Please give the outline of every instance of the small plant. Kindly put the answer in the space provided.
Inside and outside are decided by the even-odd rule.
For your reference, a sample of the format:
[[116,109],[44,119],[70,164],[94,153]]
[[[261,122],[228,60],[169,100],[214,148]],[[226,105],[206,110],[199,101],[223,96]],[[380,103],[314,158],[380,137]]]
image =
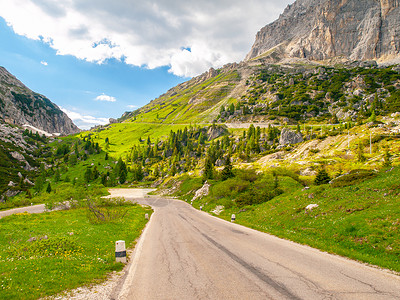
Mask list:
[[392,156],[389,151],[390,150],[386,149],[383,157],[383,167],[390,167],[392,164]]
[[130,206],[135,205],[124,200],[124,198],[114,198],[110,199],[106,198],[95,199],[97,200],[87,199],[87,208],[88,209],[87,214],[89,221],[94,224],[99,223],[104,223],[122,220],[128,212],[128,208],[123,210],[117,207],[132,205]]

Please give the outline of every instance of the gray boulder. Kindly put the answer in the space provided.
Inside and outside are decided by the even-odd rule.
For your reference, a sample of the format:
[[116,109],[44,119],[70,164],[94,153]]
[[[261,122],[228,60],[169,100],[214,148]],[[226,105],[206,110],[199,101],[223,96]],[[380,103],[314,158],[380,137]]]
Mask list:
[[280,137],[279,142],[280,145],[297,144],[303,142],[303,138],[301,134],[288,128],[284,128],[281,133]]

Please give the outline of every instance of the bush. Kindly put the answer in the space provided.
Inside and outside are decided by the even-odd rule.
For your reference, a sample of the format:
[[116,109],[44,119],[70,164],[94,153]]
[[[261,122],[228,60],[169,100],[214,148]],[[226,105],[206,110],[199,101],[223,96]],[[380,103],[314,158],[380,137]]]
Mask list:
[[[87,199],[87,216],[90,223],[95,224],[99,223],[118,222],[124,218],[128,211],[130,206],[134,206],[137,205],[122,198],[98,198],[96,199]],[[126,209],[120,209],[125,205]]]
[[357,169],[359,170],[353,170],[332,180],[331,183],[332,187],[341,187],[353,185],[361,182],[367,179],[374,177],[376,174],[376,172],[369,170],[361,169]]

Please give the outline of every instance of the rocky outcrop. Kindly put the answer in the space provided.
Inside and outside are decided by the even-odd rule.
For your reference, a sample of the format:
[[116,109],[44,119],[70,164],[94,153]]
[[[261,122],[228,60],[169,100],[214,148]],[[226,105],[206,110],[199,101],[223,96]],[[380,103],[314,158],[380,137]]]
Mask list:
[[61,109],[44,96],[33,92],[24,85],[4,68],[0,66],[0,119],[8,123],[23,126],[28,125],[51,134],[58,133],[64,135],[73,134],[79,132],[79,129]]
[[361,3],[357,0],[297,0],[296,2],[288,6],[277,20],[261,29],[257,34],[255,42],[245,60],[249,60],[263,54],[280,53],[278,59],[286,57],[306,58],[312,60],[324,60],[336,57],[341,57],[351,60],[357,60],[400,61],[400,0],[366,0]]
[[279,144],[282,145],[295,144],[303,142],[303,138],[301,134],[301,133],[296,132],[288,128],[284,128],[281,133],[279,141]]

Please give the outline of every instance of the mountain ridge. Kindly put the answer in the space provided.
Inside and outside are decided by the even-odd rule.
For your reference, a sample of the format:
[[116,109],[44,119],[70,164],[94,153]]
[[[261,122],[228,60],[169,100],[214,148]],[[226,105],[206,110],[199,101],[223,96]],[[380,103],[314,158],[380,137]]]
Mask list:
[[71,120],[56,104],[52,103],[49,99],[42,95],[34,92],[27,87],[13,75],[4,68],[0,66],[0,120],[6,123],[22,126],[29,125],[37,128],[50,134],[58,134],[65,135],[77,133],[79,129]]
[[262,28],[257,34],[253,45],[245,60],[250,60],[276,47],[281,48],[284,57],[306,58],[312,60],[319,61],[339,57],[349,60],[376,60],[381,63],[388,62],[400,62],[400,13],[400,0],[365,0],[362,5],[357,0],[326,0],[322,1],[310,0],[298,0],[287,6],[278,19]]

